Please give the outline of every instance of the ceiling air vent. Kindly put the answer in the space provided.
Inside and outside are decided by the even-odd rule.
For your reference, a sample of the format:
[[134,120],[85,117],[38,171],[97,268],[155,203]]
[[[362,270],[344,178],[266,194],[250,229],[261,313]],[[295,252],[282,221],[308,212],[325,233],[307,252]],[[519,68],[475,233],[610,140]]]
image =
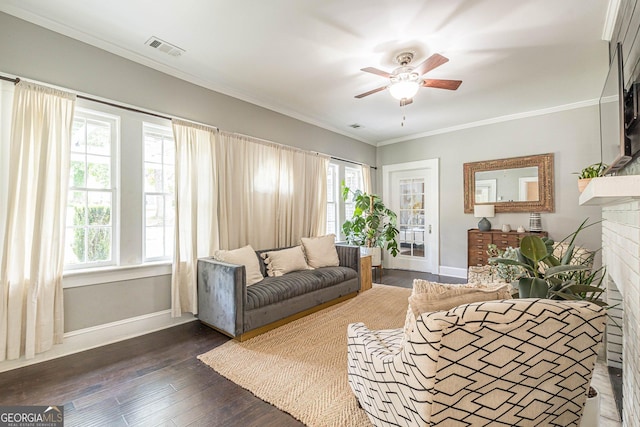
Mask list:
[[178,47],[153,36],[146,41],[145,44],[151,47],[169,55],[175,57],[179,57],[186,51]]

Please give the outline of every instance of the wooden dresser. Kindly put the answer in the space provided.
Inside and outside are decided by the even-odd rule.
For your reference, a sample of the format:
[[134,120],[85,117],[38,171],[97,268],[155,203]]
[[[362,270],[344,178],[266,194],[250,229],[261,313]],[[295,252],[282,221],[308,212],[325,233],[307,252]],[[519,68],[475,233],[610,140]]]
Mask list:
[[498,230],[481,231],[477,229],[470,229],[468,232],[468,266],[480,266],[487,265],[489,256],[487,255],[488,245],[492,243],[496,245],[498,249],[504,249],[509,246],[515,248],[519,247],[520,240],[524,237],[530,235],[536,235],[540,237],[546,237],[548,232],[525,232],[519,233],[515,231],[505,232]]

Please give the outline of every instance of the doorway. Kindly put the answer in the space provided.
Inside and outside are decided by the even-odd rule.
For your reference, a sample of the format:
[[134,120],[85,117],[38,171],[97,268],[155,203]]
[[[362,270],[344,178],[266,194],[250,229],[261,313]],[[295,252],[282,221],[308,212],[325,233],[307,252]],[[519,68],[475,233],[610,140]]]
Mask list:
[[399,233],[397,240],[400,253],[395,258],[385,253],[384,267],[389,268],[402,269],[427,272],[435,274],[439,274],[439,198],[438,194],[439,184],[438,159],[426,160],[383,166],[383,197],[385,202],[397,215]]

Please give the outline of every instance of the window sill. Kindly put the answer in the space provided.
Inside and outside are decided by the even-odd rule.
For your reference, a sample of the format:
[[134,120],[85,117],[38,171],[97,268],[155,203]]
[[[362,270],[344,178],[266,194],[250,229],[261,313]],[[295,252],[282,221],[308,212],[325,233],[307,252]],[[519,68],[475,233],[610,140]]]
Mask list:
[[122,266],[98,268],[79,270],[72,270],[64,272],[63,277],[63,288],[70,288],[130,280],[167,275],[171,274],[171,262],[165,261],[160,262],[142,264],[131,266]]

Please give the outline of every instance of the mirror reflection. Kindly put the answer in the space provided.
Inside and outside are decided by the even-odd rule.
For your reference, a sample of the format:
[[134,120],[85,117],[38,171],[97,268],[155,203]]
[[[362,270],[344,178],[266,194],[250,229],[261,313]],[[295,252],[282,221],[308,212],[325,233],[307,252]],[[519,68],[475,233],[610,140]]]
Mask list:
[[473,213],[475,204],[493,204],[496,213],[507,212],[554,212],[554,181],[553,174],[554,170],[553,153],[472,162],[463,164],[464,182],[464,213]]
[[537,166],[525,167],[475,172],[475,203],[493,203],[527,201],[539,201],[538,170]]

